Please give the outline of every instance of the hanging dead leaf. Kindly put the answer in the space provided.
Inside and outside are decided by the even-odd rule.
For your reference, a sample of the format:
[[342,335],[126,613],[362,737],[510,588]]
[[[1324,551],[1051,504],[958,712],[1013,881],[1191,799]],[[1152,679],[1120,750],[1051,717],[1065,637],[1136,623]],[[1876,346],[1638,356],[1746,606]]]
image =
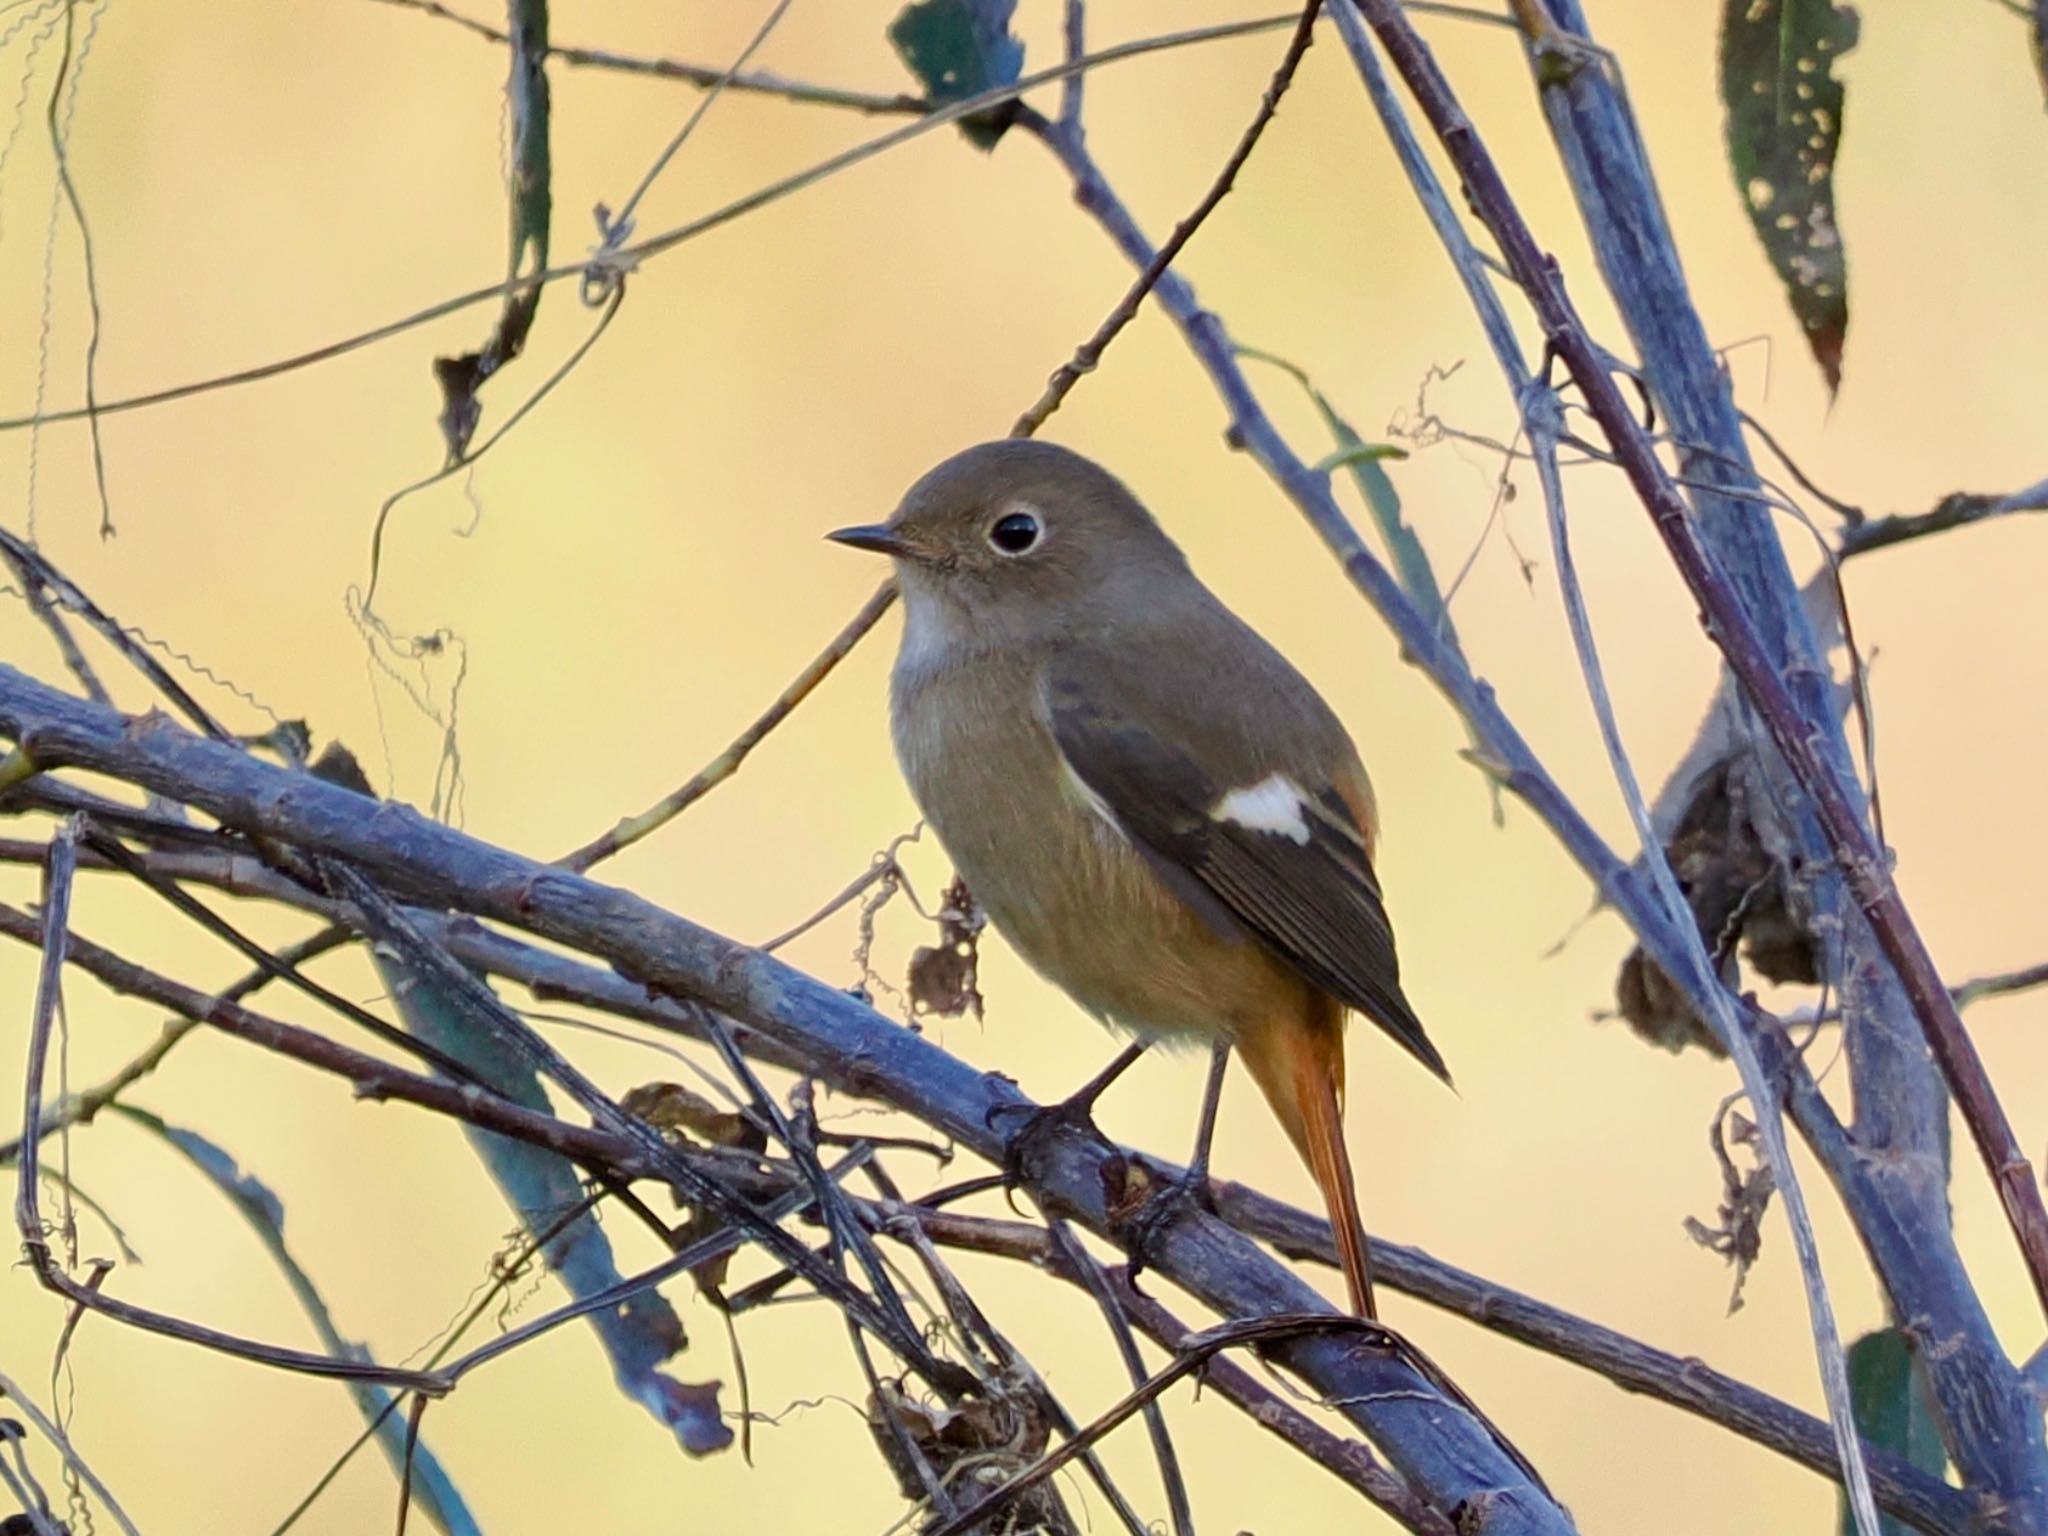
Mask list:
[[[620,1100],[621,1108],[663,1133],[666,1138],[688,1144],[728,1147],[759,1154],[767,1150],[766,1132],[741,1113],[719,1107],[688,1088],[674,1082],[653,1082],[630,1089]],[[672,1238],[678,1251],[721,1231],[725,1223],[700,1211],[694,1211],[675,1230]],[[690,1272],[704,1291],[715,1296],[723,1285],[731,1255],[724,1255],[696,1267]]]
[[[951,1407],[907,1398],[896,1385],[884,1381],[868,1401],[867,1414],[872,1434],[906,1499],[923,1500],[926,1479],[908,1459],[890,1418],[921,1459],[931,1477],[964,1498],[977,1496],[1010,1480],[1041,1457],[1049,1441],[1049,1426],[1033,1395],[992,1384],[988,1396],[968,1398]],[[1020,1533],[1060,1528],[1060,1509],[1049,1485],[1041,1485],[1021,1495],[996,1521],[995,1529]]]
[[692,1138],[701,1143],[760,1152],[766,1149],[766,1135],[737,1110],[723,1109],[688,1088],[674,1082],[653,1082],[630,1089],[620,1100],[621,1108],[666,1134]]
[[987,921],[963,881],[957,877],[946,890],[938,917],[940,943],[915,950],[908,966],[907,988],[913,1013],[955,1017],[970,1012],[978,1019],[983,1015],[983,999],[978,989],[978,938]]
[[1738,1113],[1725,1116],[1731,1130],[1724,1135],[1722,1114],[1718,1113],[1710,1130],[1710,1141],[1722,1174],[1723,1197],[1718,1209],[1718,1225],[1711,1226],[1693,1217],[1685,1217],[1685,1228],[1695,1242],[1726,1259],[1736,1270],[1728,1310],[1731,1315],[1743,1306],[1743,1291],[1748,1273],[1761,1253],[1761,1223],[1776,1186],[1769,1168],[1760,1161],[1746,1170],[1737,1164],[1727,1148],[1731,1140],[1754,1153],[1759,1139],[1754,1124]]
[[[1738,951],[1759,975],[1773,982],[1811,984],[1819,980],[1819,953],[1795,895],[1794,882],[1774,856],[1760,824],[1761,811],[1749,786],[1748,755],[1738,752],[1714,761],[1699,775],[1666,846],[1666,854],[1722,977],[1732,986],[1739,984]],[[1675,1053],[1691,1044],[1719,1057],[1726,1052],[1680,989],[1639,945],[1625,958],[1617,983],[1617,1009],[1642,1038]]]

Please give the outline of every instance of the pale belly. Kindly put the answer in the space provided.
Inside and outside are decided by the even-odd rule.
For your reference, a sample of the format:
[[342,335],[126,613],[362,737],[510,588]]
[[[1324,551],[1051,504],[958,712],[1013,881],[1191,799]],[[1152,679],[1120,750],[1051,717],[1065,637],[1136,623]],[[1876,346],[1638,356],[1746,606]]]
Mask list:
[[963,669],[897,692],[892,720],[899,759],[929,825],[997,930],[1030,965],[1106,1023],[1145,1038],[1196,1040],[1230,1037],[1304,991],[1304,983],[1253,937],[1220,933],[1169,889],[1142,855],[1086,800],[1068,775],[1035,708],[1035,693],[1022,676],[977,676]]

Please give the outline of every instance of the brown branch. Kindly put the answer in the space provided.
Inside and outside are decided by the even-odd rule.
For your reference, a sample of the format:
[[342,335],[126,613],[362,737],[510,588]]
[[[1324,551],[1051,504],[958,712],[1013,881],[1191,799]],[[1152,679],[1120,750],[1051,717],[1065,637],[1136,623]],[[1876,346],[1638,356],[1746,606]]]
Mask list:
[[658,829],[732,776],[759,743],[789,716],[885,614],[897,596],[894,578],[885,581],[817,656],[726,749],[671,794],[639,815],[624,819],[605,834],[556,861],[561,867],[581,873]]
[[2048,480],[2005,496],[1953,492],[1924,514],[1899,514],[1863,521],[1843,530],[1836,549],[1842,560],[1919,538],[2014,514],[2048,511]]
[[[634,1177],[645,1170],[630,1144],[618,1137],[567,1122],[545,1112],[530,1110],[486,1090],[424,1077],[295,1025],[276,1020],[231,1001],[192,988],[128,960],[73,932],[64,947],[64,959],[119,994],[143,999],[197,1025],[202,1024],[349,1081],[359,1099],[407,1102],[551,1150],[584,1166]],[[43,944],[43,919],[0,902],[0,934],[34,946]],[[25,1134],[17,1153],[25,1170],[31,1166],[29,1139]]]
[[[550,45],[544,56],[574,66],[669,79],[708,89],[723,85],[726,90],[775,96],[797,103],[834,107],[874,115],[925,115],[935,105],[922,97],[905,94],[867,93],[821,86],[761,72],[728,74],[724,70],[665,59],[630,56],[606,50]],[[503,47],[511,40],[503,30],[462,14],[434,0],[380,0],[384,3],[449,22],[481,39]]]
[[[1135,316],[1143,300],[1227,193],[1275,114],[1311,42],[1322,0],[1308,0],[1287,48],[1266,89],[1253,118],[1204,196],[1173,230],[1102,323],[1052,375],[1042,396],[1018,418],[1010,433],[1014,437],[1031,437],[1056,410],[1081,377],[1096,368],[1104,351]],[[1062,112],[1063,132],[1076,133],[1075,117]]]
[[[1690,1413],[1840,1483],[1839,1453],[1831,1425],[1693,1358],[1677,1356],[1462,1270],[1413,1247],[1373,1238],[1376,1278],[1383,1284],[1503,1336],[1605,1377],[1617,1386]],[[1881,1508],[1927,1531],[1972,1529],[1978,1517],[1977,1499],[1923,1473],[1905,1461],[1866,1443],[1863,1449],[1875,1497]],[[1327,1225],[1320,1219],[1241,1184],[1216,1179],[1211,1186],[1218,1215],[1238,1229],[1273,1245],[1283,1254],[1310,1258],[1334,1268],[1338,1259]]]
[[381,1366],[267,1344],[233,1335],[108,1296],[98,1286],[78,1283],[53,1257],[40,1203],[40,1116],[48,1051],[61,996],[63,964],[79,943],[68,929],[69,900],[74,869],[75,831],[67,826],[52,842],[46,872],[42,920],[8,910],[29,925],[43,954],[31,1023],[15,1206],[17,1226],[29,1266],[44,1287],[61,1295],[81,1310],[97,1312],[146,1331],[200,1345],[228,1355],[307,1374],[407,1388],[434,1396],[445,1392],[450,1384],[436,1373]]
[[[1694,1359],[1679,1357],[1458,1268],[1415,1248],[1374,1238],[1387,1286],[1742,1436],[1831,1480],[1840,1478],[1832,1432],[1824,1422]],[[433,936],[466,964],[544,997],[636,1019],[693,1039],[709,1039],[697,1011],[657,997],[617,974],[524,943],[456,917],[432,929]],[[1231,1181],[1214,1181],[1217,1212],[1230,1225],[1291,1255],[1334,1266],[1335,1251],[1322,1220]],[[1975,1519],[1973,1499],[1866,1445],[1879,1506],[1927,1531],[1962,1532]],[[1048,1237],[1034,1224],[966,1216],[907,1205],[934,1240],[1061,1271]],[[328,917],[340,912],[285,881],[249,883],[255,863],[167,853],[152,857],[159,872],[182,880],[230,882],[241,894],[283,900]],[[442,1101],[442,1093],[470,1102],[463,1094],[313,1036],[332,1059],[300,1058],[355,1079],[360,1063],[392,1077],[373,1094],[464,1117],[466,1109]],[[182,1003],[215,1003],[201,993],[148,979],[148,974],[74,937],[72,960],[119,990],[183,1013]],[[483,1098],[477,1124],[542,1144],[593,1167],[588,1154],[616,1159],[619,1144],[576,1128],[574,1142],[557,1142],[559,1122],[544,1116],[535,1124],[497,1114],[498,1100]],[[748,1055],[800,1072],[806,1062],[758,1033],[739,1034]],[[31,941],[40,930],[32,918],[0,906],[0,933]],[[39,861],[42,844],[0,843],[0,860]],[[2047,965],[2011,977],[2048,979]]]
[[[1366,1444],[1329,1431],[1233,1360],[1212,1358],[1203,1374],[1203,1387],[1239,1408],[1264,1428],[1364,1495],[1370,1502],[1419,1536],[1456,1536],[1451,1522],[1415,1494],[1415,1490],[1378,1460]],[[1157,1300],[1136,1289],[1126,1269],[1116,1269],[1110,1276],[1112,1288],[1131,1320],[1163,1347],[1177,1350],[1195,1333]]]
[[1486,149],[1429,50],[1393,0],[1356,0],[1464,181],[1468,196],[1538,316],[1548,345],[1565,364],[1700,608],[1703,625],[1744,687],[1770,737],[1812,804],[1849,888],[1900,982],[1994,1183],[2043,1307],[2048,1309],[2048,1206],[1980,1057],[1891,876],[1888,860],[1857,811],[1854,792],[1835,773],[1726,573],[1714,555],[1563,288],[1558,268],[1540,249]]
[[[1331,1432],[1240,1366],[1221,1358],[1212,1360],[1203,1376],[1204,1391],[1213,1391],[1364,1496],[1370,1502],[1419,1536],[1456,1536],[1452,1525],[1374,1454],[1368,1445]],[[881,1206],[885,1221],[912,1224],[923,1236],[944,1246],[1016,1260],[1080,1286],[1083,1282],[1045,1228],[1029,1222],[966,1215],[921,1204]],[[1156,1343],[1175,1351],[1194,1333],[1159,1302],[1136,1289],[1124,1268],[1115,1268],[1106,1275],[1112,1292],[1132,1321]]]
[[1175,1359],[1083,1428],[1079,1434],[959,1512],[957,1516],[925,1531],[924,1536],[964,1536],[1061,1468],[1168,1389],[1227,1348],[1252,1347],[1311,1334],[1360,1333],[1360,1346],[1399,1354],[1405,1347],[1396,1335],[1372,1322],[1334,1313],[1279,1314],[1227,1323],[1181,1339]]

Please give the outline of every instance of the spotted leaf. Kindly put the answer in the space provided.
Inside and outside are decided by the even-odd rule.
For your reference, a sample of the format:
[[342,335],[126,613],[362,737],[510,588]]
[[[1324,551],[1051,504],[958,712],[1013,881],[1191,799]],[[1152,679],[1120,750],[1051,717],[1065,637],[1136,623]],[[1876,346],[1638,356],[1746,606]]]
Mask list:
[[1839,386],[1849,314],[1845,254],[1837,220],[1833,175],[1841,134],[1845,90],[1833,71],[1839,58],[1856,44],[1859,27],[1856,11],[1827,0],[1724,0],[1720,56],[1720,80],[1731,169],[1753,224],[1833,393]]

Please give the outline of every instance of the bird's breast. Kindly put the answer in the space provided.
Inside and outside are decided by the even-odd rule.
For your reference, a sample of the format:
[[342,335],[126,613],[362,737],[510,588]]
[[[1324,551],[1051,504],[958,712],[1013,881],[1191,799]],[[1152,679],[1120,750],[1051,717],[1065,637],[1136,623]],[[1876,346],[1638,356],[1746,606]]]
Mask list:
[[1276,964],[1257,942],[1220,935],[1168,888],[1069,769],[1044,718],[1035,666],[1013,653],[952,654],[942,663],[907,647],[892,681],[892,733],[902,768],[925,819],[996,928],[1029,964],[1101,1018],[1149,1036],[1213,1035],[1232,1031],[1272,998]]

